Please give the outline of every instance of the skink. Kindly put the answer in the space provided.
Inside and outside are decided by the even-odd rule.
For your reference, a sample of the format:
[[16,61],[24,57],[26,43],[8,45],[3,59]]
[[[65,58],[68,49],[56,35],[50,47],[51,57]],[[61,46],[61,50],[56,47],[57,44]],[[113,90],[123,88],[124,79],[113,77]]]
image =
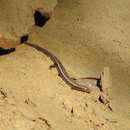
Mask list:
[[[90,93],[92,89],[91,87],[92,85],[89,86],[88,82],[87,85],[84,85],[80,84],[80,81],[78,85],[78,82],[75,82],[77,81],[73,79],[69,77],[69,76],[64,67],[60,61],[59,59],[46,49],[39,46],[38,45],[27,42],[24,42],[24,44],[28,45],[34,48],[48,56],[53,62],[55,64],[49,67],[56,67],[57,70],[60,77],[73,89],[84,92]],[[94,80],[93,80],[94,82],[96,81]]]

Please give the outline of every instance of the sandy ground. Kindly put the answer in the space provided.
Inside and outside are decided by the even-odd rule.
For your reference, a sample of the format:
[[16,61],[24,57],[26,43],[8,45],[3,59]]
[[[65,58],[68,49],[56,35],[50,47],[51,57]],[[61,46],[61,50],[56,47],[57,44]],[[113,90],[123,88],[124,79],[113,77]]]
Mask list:
[[0,74],[1,76],[0,81],[1,85],[0,93],[1,91],[0,100],[0,130],[55,130],[113,130],[129,130],[130,128],[129,121],[130,123],[130,94],[129,96],[130,90],[130,58],[129,60],[130,52],[130,43],[129,33],[130,19],[129,15],[130,11],[129,6],[130,2],[121,0],[117,1],[112,0],[103,2],[103,0],[98,1],[84,0],[76,1],[78,0],[59,0],[57,5],[50,19],[44,27],[40,28],[35,26],[30,30],[29,39],[30,42],[34,43],[46,48],[59,58],[71,76],[76,78],[85,77],[99,77],[106,66],[110,69],[110,74],[112,85],[110,85],[110,97],[112,112],[107,105],[101,103],[98,99],[101,93],[97,88],[90,94],[80,92],[71,90],[69,86],[63,82],[60,76],[59,78],[56,69],[50,70],[49,67],[52,63],[48,57],[32,48],[23,44],[17,47],[15,52],[5,56],[0,57],[1,64],[0,65]]

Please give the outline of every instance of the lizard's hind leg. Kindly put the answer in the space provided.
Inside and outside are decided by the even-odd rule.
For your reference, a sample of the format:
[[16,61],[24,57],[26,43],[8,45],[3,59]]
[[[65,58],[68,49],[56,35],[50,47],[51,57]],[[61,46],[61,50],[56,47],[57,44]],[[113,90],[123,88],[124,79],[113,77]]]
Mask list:
[[55,62],[54,64],[50,65],[49,68],[50,69],[57,67],[56,66]]

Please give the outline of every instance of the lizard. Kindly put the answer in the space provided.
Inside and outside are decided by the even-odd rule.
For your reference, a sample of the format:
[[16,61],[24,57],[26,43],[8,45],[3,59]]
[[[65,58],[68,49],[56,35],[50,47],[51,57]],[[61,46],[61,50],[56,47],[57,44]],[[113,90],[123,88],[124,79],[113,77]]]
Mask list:
[[90,93],[94,88],[95,87],[98,85],[100,87],[101,80],[96,78],[87,78],[75,79],[70,77],[66,71],[60,60],[54,55],[46,49],[39,46],[35,44],[29,43],[31,42],[24,41],[23,43],[34,48],[39,51],[43,53],[47,56],[51,58],[50,59],[53,61],[54,64],[49,67],[51,68],[55,67],[57,69],[58,73],[58,74],[71,88],[72,89],[84,92]]

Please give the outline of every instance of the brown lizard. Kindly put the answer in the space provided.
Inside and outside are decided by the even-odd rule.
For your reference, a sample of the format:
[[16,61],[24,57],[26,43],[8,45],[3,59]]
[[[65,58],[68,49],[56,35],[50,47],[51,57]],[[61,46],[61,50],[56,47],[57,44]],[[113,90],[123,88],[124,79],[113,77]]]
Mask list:
[[24,41],[24,44],[28,45],[47,55],[52,60],[54,64],[50,66],[50,68],[55,67],[56,67],[57,70],[60,77],[73,89],[84,92],[90,93],[94,88],[95,87],[97,86],[100,79],[92,78],[86,78],[76,79],[70,78],[70,77],[66,71],[64,67],[60,61],[59,59],[46,49],[39,46],[35,44],[34,44]]

